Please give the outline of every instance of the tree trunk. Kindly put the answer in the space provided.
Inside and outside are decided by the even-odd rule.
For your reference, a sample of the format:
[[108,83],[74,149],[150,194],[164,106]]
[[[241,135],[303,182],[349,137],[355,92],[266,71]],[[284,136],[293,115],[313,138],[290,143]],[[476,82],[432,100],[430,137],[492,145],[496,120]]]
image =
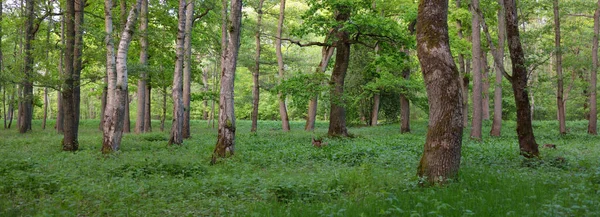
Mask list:
[[[208,93],[209,89],[208,82],[208,78],[209,68],[207,67],[203,69],[202,79],[203,85],[202,91],[205,93]],[[208,101],[205,97],[205,99],[203,99],[203,120],[208,120],[208,114],[209,116],[208,107]]]
[[46,124],[48,116],[48,106],[49,102],[48,95],[48,88],[44,88],[44,97],[43,112],[42,129],[46,130]]
[[161,123],[160,127],[160,131],[163,132],[164,130],[166,118],[167,96],[167,86],[163,87],[163,91],[162,110]]
[[592,68],[590,82],[590,109],[589,113],[588,134],[597,135],[597,86],[598,60],[598,40],[600,29],[600,0],[598,0],[597,7],[594,16],[594,35],[592,45]]
[[[9,96],[8,117],[9,122],[7,128],[10,129],[12,124],[14,113],[14,100],[16,97],[12,92]],[[14,91],[14,86],[13,88],[13,93]]]
[[464,70],[465,70],[462,75],[462,83],[463,113],[463,127],[467,127],[468,125],[469,103],[469,81],[470,83],[469,75],[471,68],[471,60],[469,59],[465,59],[465,66]]
[[104,80],[104,84],[103,91],[101,97],[101,106],[100,121],[99,130],[103,130],[104,123],[104,119],[107,101],[107,97],[108,93],[107,94],[108,88],[108,79],[107,75],[105,75]]
[[[406,94],[401,94],[400,97],[401,117],[401,127],[400,132],[403,133],[410,133],[410,102],[406,96],[404,95]],[[404,69],[402,73],[403,78],[406,80],[410,79],[410,69]]]
[[460,75],[450,52],[447,21],[448,1],[444,0],[422,0],[419,7],[417,26],[417,50],[426,86],[429,103],[429,124],[426,142],[424,146],[424,151],[418,169],[418,176],[424,179],[426,183],[421,184],[443,184],[446,180],[455,178],[458,174],[460,163],[463,127],[462,118],[462,103],[460,79]]
[[258,113],[260,94],[259,78],[260,70],[261,41],[260,38],[263,11],[262,10],[264,0],[260,0],[257,9],[257,26],[255,32],[256,51],[255,54],[255,66],[252,73],[253,77],[253,88],[252,92],[253,100],[253,108],[251,116],[252,121],[251,128],[251,132],[256,132],[257,130]]
[[236,128],[234,108],[234,99],[233,94],[235,73],[240,40],[242,9],[242,0],[232,0],[231,2],[230,17],[229,22],[232,26],[225,26],[221,27],[228,29],[228,43],[222,54],[224,62],[221,65],[221,82],[219,108],[218,136],[211,162],[211,164],[215,164],[218,157],[222,158],[234,154],[235,146],[235,134]]
[[487,52],[482,49],[481,63],[482,73],[482,119],[484,120],[488,120],[490,119],[489,92],[490,83],[489,82],[489,71],[487,57]]
[[560,20],[558,0],[554,0],[553,3],[554,20],[555,46],[555,56],[557,79],[557,107],[559,126],[559,134],[566,134],[565,111],[565,101],[563,96],[564,92],[563,76],[562,69],[562,59],[560,27]]
[[82,68],[83,40],[84,9],[86,2],[85,0],[80,0],[75,2],[75,32],[74,47],[73,56],[74,54],[73,65],[74,86],[73,90],[74,120],[73,125],[76,139],[78,137],[78,133],[80,118],[80,81],[81,74]]
[[137,112],[135,128],[135,133],[139,134],[140,133],[145,132],[145,125],[146,109],[146,81],[147,75],[146,71],[148,58],[148,52],[147,54],[148,46],[147,34],[148,20],[148,0],[142,0],[142,3],[140,11],[140,24],[139,28],[140,34],[140,39],[139,39],[141,48],[140,51],[140,64],[143,69],[140,73],[140,79],[138,80],[137,103]]
[[125,100],[124,98],[125,106],[124,114],[123,127],[123,133],[130,133],[131,131],[130,111],[130,107],[129,105],[131,101],[130,98],[128,89],[130,89],[127,87],[124,92],[125,92]]
[[194,1],[190,0],[186,7],[186,16],[184,34],[185,34],[184,43],[184,54],[183,77],[183,108],[184,106],[183,123],[182,135],[184,139],[191,137],[190,136],[190,114],[191,106],[190,108],[191,98],[191,69],[192,65],[191,46],[191,34],[193,25],[194,9]]
[[[494,113],[492,127],[490,134],[492,136],[501,136],[502,120],[502,81],[504,69],[504,52],[506,32],[504,0],[498,0],[499,7],[497,16],[498,22],[498,46],[496,50],[492,50],[492,54],[495,58],[494,59],[495,72],[494,99]],[[486,35],[489,34],[486,30]]]
[[512,63],[512,77],[511,81],[514,94],[517,111],[517,133],[519,141],[520,151],[522,155],[528,158],[535,157],[539,155],[538,145],[535,140],[532,125],[531,113],[527,87],[527,74],[528,74],[525,63],[524,53],[521,44],[518,26],[517,12],[515,0],[504,0],[505,14],[507,30],[507,40]]
[[148,75],[148,81],[145,88],[146,88],[145,95],[146,98],[145,103],[145,107],[144,128],[144,132],[150,132],[152,131],[152,127],[151,104],[151,92],[152,88],[150,82],[150,78]]
[[[378,116],[380,101],[380,97],[379,93],[374,93],[373,98],[373,103],[371,113],[371,117],[370,126],[377,126],[378,122]],[[378,51],[379,53],[380,48],[378,43],[375,48],[375,55],[378,56],[379,56]],[[377,67],[376,68],[377,75],[379,73],[380,69],[381,68]],[[375,5],[375,1],[373,4]]]
[[34,8],[34,4],[35,4],[33,0],[26,0],[26,9],[27,15],[25,27],[25,39],[24,50],[25,54],[24,63],[24,76],[21,84],[22,88],[22,97],[19,103],[20,103],[18,113],[20,122],[19,123],[19,133],[25,133],[31,130],[31,127],[33,115],[33,83],[32,79],[33,73],[33,63],[32,42],[34,39],[34,34],[33,22],[35,17]]
[[[330,136],[340,136],[347,137],[348,134],[346,126],[345,103],[343,99],[344,89],[344,83],[347,70],[349,64],[350,50],[350,42],[349,33],[345,31],[339,25],[334,32],[337,39],[336,42],[336,50],[337,48],[335,64],[332,73],[330,82],[333,87],[330,91],[331,102],[330,105],[330,118],[328,134]],[[340,23],[343,23],[349,20],[350,14],[350,9],[346,6],[339,6],[335,14],[335,20]]]
[[185,32],[186,12],[185,8],[186,6],[186,0],[180,0],[179,7],[178,27],[178,31],[176,45],[176,60],[174,76],[172,88],[173,108],[173,118],[172,125],[169,142],[168,143],[169,145],[176,144],[181,145],[183,142],[183,118],[185,110],[183,103],[183,70],[185,50],[184,49]]
[[[305,130],[308,131],[313,131],[315,125],[317,112],[318,102],[318,94],[311,99],[310,99],[308,107],[307,121],[305,126]],[[326,70],[329,62],[334,53],[335,47],[331,46],[326,46],[322,47],[322,56],[319,65],[316,70],[316,73],[324,73]],[[327,35],[324,41],[326,44],[330,35]]]
[[481,140],[482,136],[482,115],[483,109],[482,104],[482,77],[481,62],[482,64],[481,55],[480,30],[480,23],[479,16],[477,16],[477,10],[479,10],[479,0],[472,0],[471,8],[472,16],[472,61],[473,71],[472,69],[473,77],[473,89],[472,98],[473,108],[470,137],[477,140]]
[[[278,24],[277,29],[276,42],[275,46],[278,65],[279,79],[278,83],[281,84],[284,79],[284,65],[281,47],[282,41],[281,43],[282,31],[285,14],[285,4],[286,0],[280,0],[280,10]],[[279,110],[282,123],[282,128],[284,132],[290,131],[289,120],[285,100],[285,96],[279,90],[278,94],[279,104]]]
[[75,117],[74,92],[75,84],[74,67],[75,29],[75,0],[67,0],[66,5],[66,13],[65,17],[66,27],[66,31],[65,35],[66,41],[64,57],[65,57],[64,70],[64,76],[65,80],[62,89],[62,98],[61,100],[63,108],[63,125],[64,129],[63,148],[64,151],[78,151],[78,145],[76,128],[74,127],[75,123]]
[[128,87],[127,78],[128,80],[127,67],[127,54],[132,37],[134,28],[141,5],[142,0],[137,0],[136,4],[130,11],[125,26],[121,35],[115,64],[114,47],[112,40],[112,17],[111,8],[112,4],[111,0],[105,0],[105,17],[107,44],[107,69],[110,67],[108,76],[109,78],[107,107],[105,114],[105,123],[104,127],[102,153],[105,154],[119,150],[123,132],[123,124],[125,117],[125,105],[129,104],[127,91]]

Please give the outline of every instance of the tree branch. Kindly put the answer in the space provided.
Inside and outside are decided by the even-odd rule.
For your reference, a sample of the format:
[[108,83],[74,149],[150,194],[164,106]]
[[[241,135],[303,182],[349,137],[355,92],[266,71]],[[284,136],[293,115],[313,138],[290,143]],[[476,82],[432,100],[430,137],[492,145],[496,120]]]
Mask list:
[[589,18],[593,19],[594,17],[592,15],[582,14],[565,14],[566,16],[581,17]]
[[298,40],[296,40],[285,38],[279,38],[274,36],[270,36],[276,39],[281,39],[279,40],[287,41],[293,44],[295,44],[301,47],[316,46],[328,46],[335,47],[335,44],[331,44],[320,42],[309,42],[303,43]]
[[213,8],[206,8],[206,10],[202,13],[195,16],[192,22],[192,26],[193,24],[193,23],[197,22],[196,21],[201,19],[209,13]]
[[487,24],[486,25],[485,19],[478,7],[476,10],[479,17],[481,21],[480,23],[484,31],[488,44],[490,47],[494,61],[495,66],[496,66],[507,79],[512,82],[512,76],[507,73],[503,65],[499,64],[502,62],[500,58],[501,55],[505,55],[499,53],[499,49],[497,49],[492,41]]

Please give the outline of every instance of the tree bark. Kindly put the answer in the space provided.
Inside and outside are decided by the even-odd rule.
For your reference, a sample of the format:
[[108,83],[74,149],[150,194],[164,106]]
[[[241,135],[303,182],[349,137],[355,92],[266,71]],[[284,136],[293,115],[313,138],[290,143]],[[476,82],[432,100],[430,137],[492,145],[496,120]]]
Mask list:
[[554,23],[555,43],[555,56],[557,79],[557,107],[559,126],[559,134],[566,134],[565,110],[564,89],[562,67],[562,60],[560,24],[560,20],[558,0],[554,0],[553,3]]
[[221,28],[226,28],[228,33],[227,47],[223,51],[222,57],[224,61],[221,65],[221,82],[219,108],[218,136],[212,159],[210,164],[215,164],[218,158],[222,158],[234,154],[235,146],[235,136],[236,128],[234,108],[234,99],[233,94],[235,73],[240,40],[242,9],[242,0],[232,0],[231,3],[229,22],[232,26],[224,26]]
[[108,91],[108,75],[105,75],[104,78],[104,84],[103,91],[101,97],[101,106],[100,121],[99,130],[103,131],[104,121],[104,117],[106,108]]
[[135,133],[139,134],[145,132],[145,125],[146,109],[146,81],[147,75],[146,71],[148,58],[148,42],[147,38],[148,16],[148,0],[142,0],[142,3],[140,11],[140,24],[139,28],[140,34],[140,39],[139,39],[141,48],[140,51],[140,64],[143,69],[140,73],[140,79],[138,80],[137,103],[137,112],[135,128]]
[[167,143],[170,145],[174,144],[181,145],[183,142],[183,118],[185,110],[183,103],[183,70],[185,50],[184,49],[185,32],[186,12],[186,0],[180,0],[179,7],[178,27],[178,31],[176,43],[176,60],[173,83],[172,87],[173,109],[173,118],[172,125],[169,142]]
[[81,99],[80,90],[80,80],[82,68],[83,40],[84,9],[86,4],[86,0],[76,0],[74,5],[75,9],[75,30],[74,49],[73,53],[74,57],[73,62],[73,66],[74,86],[73,91],[74,121],[74,125],[73,125],[76,138],[78,137],[78,133],[80,118],[80,103]]
[[[458,54],[459,72],[462,76],[461,82],[463,103],[463,127],[468,127],[468,85],[469,81],[468,74],[469,66],[466,66],[466,61],[464,56],[461,52]],[[456,26],[458,30],[457,36],[461,40],[464,38],[462,28],[462,24],[461,20],[456,19]],[[461,8],[461,0],[455,0],[455,4],[457,8]]]
[[417,50],[426,86],[429,103],[429,124],[426,142],[424,146],[424,151],[418,169],[418,174],[426,183],[421,184],[442,184],[448,180],[457,177],[460,164],[463,126],[462,119],[462,103],[460,79],[460,75],[450,52],[447,21],[448,1],[444,0],[420,0],[417,22]]
[[66,27],[65,37],[66,39],[65,48],[64,81],[62,89],[62,98],[61,100],[63,108],[63,125],[64,129],[63,148],[64,151],[78,151],[78,145],[76,128],[74,127],[76,118],[75,115],[74,94],[75,82],[74,62],[75,35],[75,0],[66,0],[66,13],[65,17]]
[[590,82],[590,106],[588,128],[588,134],[593,135],[597,135],[597,82],[598,64],[599,66],[598,59],[598,39],[600,32],[600,0],[598,0],[597,7],[594,16],[594,35],[592,43],[592,68]]
[[167,87],[165,86],[162,91],[163,92],[162,107],[162,113],[161,120],[160,131],[163,132],[164,130],[166,118],[167,94]]
[[[278,65],[279,79],[278,83],[281,84],[284,79],[284,65],[281,47],[282,41],[281,43],[283,25],[285,16],[285,4],[286,0],[280,0],[280,10],[278,24],[277,29],[276,42],[275,46]],[[285,101],[285,97],[280,90],[278,93],[279,105],[279,111],[282,123],[282,128],[284,132],[290,131],[289,120]]]
[[22,97],[19,103],[19,107],[18,114],[20,122],[19,123],[19,133],[25,133],[31,130],[31,127],[33,115],[33,83],[32,79],[33,73],[33,63],[32,42],[34,39],[34,34],[33,22],[35,17],[34,8],[34,4],[35,4],[33,0],[26,0],[26,9],[27,17],[25,23],[25,36],[24,51],[25,55],[24,62],[24,75],[23,79],[21,83],[22,88]]
[[510,53],[512,64],[512,77],[511,82],[514,94],[517,111],[517,132],[521,155],[528,158],[535,157],[539,155],[538,145],[535,140],[532,125],[531,113],[527,87],[528,73],[525,63],[524,53],[521,44],[518,26],[517,10],[515,0],[504,0],[505,13],[508,46]]
[[487,52],[482,49],[481,63],[482,79],[482,119],[485,120],[490,120],[489,91],[490,84],[489,79],[489,71],[487,57]]
[[191,69],[192,65],[191,46],[191,34],[193,25],[194,9],[194,5],[193,0],[189,0],[186,7],[186,13],[184,35],[185,35],[184,42],[184,53],[183,76],[183,108],[184,106],[183,122],[182,137],[185,139],[190,137],[190,114],[191,106],[190,108],[191,98]]
[[[208,80],[208,78],[209,68],[207,67],[202,70],[203,71],[202,78],[203,86],[202,91],[206,93],[209,91]],[[203,102],[203,120],[208,120],[208,114],[209,116],[208,107],[208,99],[204,99]]]
[[[313,131],[315,125],[317,112],[318,102],[318,95],[315,95],[309,102],[308,108],[307,121],[305,127],[305,131]],[[316,70],[316,73],[324,73],[326,70],[330,60],[336,48],[332,46],[323,46],[322,49],[322,56],[319,65]],[[327,43],[330,35],[325,38],[324,42]]]
[[[372,107],[371,116],[370,126],[377,126],[378,122],[378,116],[380,101],[380,97],[379,93],[374,93],[373,98],[373,103]],[[380,47],[378,43],[375,48],[375,55],[378,56],[379,56],[378,51],[379,53]],[[376,69],[377,74],[379,73],[380,69],[378,66]],[[375,3],[376,2],[372,3],[375,4]]]
[[[401,117],[401,127],[400,132],[403,133],[410,133],[410,102],[406,96],[404,95],[406,94],[401,94],[400,97]],[[403,78],[406,80],[410,79],[410,69],[404,69],[402,73]]]
[[[350,51],[350,42],[349,33],[345,31],[340,26],[333,32],[337,39],[336,42],[336,58],[330,81],[333,87],[330,91],[331,102],[330,105],[330,118],[328,134],[330,136],[340,136],[347,137],[348,134],[346,126],[345,103],[343,99],[344,89],[344,81],[349,63]],[[339,6],[335,14],[335,20],[340,23],[343,23],[349,20],[350,14],[350,9],[346,6]]]
[[108,75],[109,79],[107,107],[105,114],[105,123],[104,127],[102,153],[106,154],[119,150],[123,132],[123,124],[125,117],[125,104],[129,104],[127,91],[128,87],[127,78],[128,80],[127,67],[127,54],[132,37],[134,28],[141,5],[142,0],[137,0],[136,4],[130,11],[125,26],[121,35],[115,64],[114,50],[114,46],[112,42],[112,15],[111,8],[112,4],[111,0],[105,0],[105,23],[107,42],[107,68],[111,68]]
[[253,100],[253,109],[251,115],[251,121],[252,119],[251,128],[251,132],[256,132],[257,130],[258,113],[260,96],[259,76],[260,72],[260,65],[261,45],[260,32],[261,34],[262,16],[263,12],[262,9],[264,0],[260,0],[257,9],[257,26],[255,32],[255,42],[256,46],[255,57],[255,66],[252,73],[253,77],[253,88],[252,92]]
[[480,23],[479,16],[477,16],[477,10],[479,10],[479,0],[472,0],[472,4],[470,6],[472,14],[472,49],[473,83],[472,104],[473,111],[472,115],[471,130],[470,136],[472,139],[481,140],[482,136],[482,115],[483,109],[482,104],[482,77],[481,62],[482,64],[481,55],[480,30]]
[[146,86],[145,97],[145,107],[144,128],[144,132],[150,132],[152,131],[152,127],[151,106],[151,93],[152,87],[150,81],[150,76],[146,77],[148,78]]
[[[494,113],[492,127],[490,133],[491,136],[496,136],[496,137],[501,135],[502,121],[502,81],[504,69],[504,52],[506,32],[504,1],[502,0],[498,0],[499,7],[497,16],[498,22],[498,46],[496,50],[492,50],[492,54],[495,58],[494,57],[495,74],[494,97]],[[485,34],[489,34],[487,30]]]

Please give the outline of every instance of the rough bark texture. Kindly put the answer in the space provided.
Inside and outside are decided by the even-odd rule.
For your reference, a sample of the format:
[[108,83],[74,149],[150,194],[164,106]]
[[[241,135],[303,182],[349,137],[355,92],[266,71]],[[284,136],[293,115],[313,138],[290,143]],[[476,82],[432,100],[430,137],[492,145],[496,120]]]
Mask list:
[[26,11],[27,15],[25,23],[25,37],[24,50],[25,54],[24,61],[24,74],[23,79],[21,83],[22,97],[19,102],[19,108],[18,112],[19,120],[19,133],[25,133],[31,130],[31,127],[33,115],[33,83],[32,79],[33,73],[33,63],[32,42],[34,39],[34,32],[33,23],[35,15],[34,12],[34,0],[26,0]]
[[[146,109],[146,90],[147,82],[146,80],[147,74],[145,70],[140,71],[140,79],[138,80],[137,103],[137,112],[135,128],[135,133],[139,134],[140,133],[145,132],[145,125]],[[147,50],[148,50],[147,30],[148,24],[148,0],[142,0],[142,3],[140,11],[140,24],[139,28],[140,36],[140,40],[139,38],[141,48],[140,51],[140,65],[143,67],[147,66],[148,56]]]
[[[460,82],[461,82],[463,103],[463,110],[464,108],[463,115],[463,127],[469,126],[468,125],[468,84],[469,80],[468,75],[469,66],[466,66],[466,62],[467,62],[463,54],[459,52],[458,56],[459,68],[459,72],[463,78]],[[456,20],[456,26],[458,30],[457,34],[459,39],[461,40],[464,38],[463,33],[462,27],[462,23],[460,20]],[[455,4],[457,8],[461,8],[461,1],[459,0],[455,0]]]
[[173,83],[172,87],[173,109],[173,118],[172,125],[169,142],[167,143],[170,145],[175,144],[179,144],[179,145],[183,143],[183,118],[185,109],[183,103],[183,68],[185,51],[184,48],[185,32],[186,10],[185,11],[186,4],[186,0],[180,0],[179,7],[178,27],[178,31],[176,45],[176,59]]
[[74,86],[73,90],[74,118],[74,131],[76,134],[76,138],[78,135],[79,124],[80,118],[80,103],[81,99],[80,94],[80,81],[81,73],[83,65],[82,66],[83,43],[84,43],[83,39],[84,11],[84,7],[86,4],[86,0],[75,0],[75,30],[74,49],[73,53],[74,57],[73,62],[73,74],[74,80],[73,82]]
[[184,139],[190,137],[190,114],[191,106],[190,108],[191,98],[191,73],[192,63],[191,34],[193,25],[194,9],[194,0],[189,0],[186,7],[186,12],[184,34],[185,35],[184,42],[184,54],[183,77],[183,108],[184,106],[183,123],[182,136]]
[[128,87],[127,88],[124,92],[126,93],[124,103],[125,101],[125,108],[123,124],[123,133],[130,133],[131,131],[130,111],[130,107],[129,105],[131,101],[130,99]]
[[489,71],[487,57],[487,52],[482,49],[481,63],[482,75],[482,119],[484,120],[488,120],[490,119],[489,92],[490,83],[489,78]]
[[127,87],[128,85],[127,80],[128,76],[127,71],[127,54],[132,37],[134,28],[141,5],[142,0],[138,0],[135,6],[131,8],[123,31],[121,35],[115,64],[114,47],[112,40],[112,17],[111,8],[112,4],[110,0],[105,0],[105,23],[107,50],[107,65],[109,81],[108,90],[108,96],[103,135],[103,141],[102,152],[105,154],[119,150],[123,132],[123,124],[125,117],[125,104],[130,104],[127,100]]
[[590,82],[590,105],[588,129],[588,134],[597,135],[597,82],[598,64],[599,66],[598,59],[598,39],[600,32],[600,0],[598,0],[597,7],[594,16],[594,35],[592,45],[592,68]]
[[152,126],[151,107],[151,99],[152,87],[150,83],[150,77],[148,77],[148,81],[145,88],[146,88],[145,95],[146,98],[145,103],[145,108],[144,127],[144,132],[151,132],[152,130]]
[[524,53],[521,44],[518,26],[517,11],[515,0],[504,0],[505,13],[508,46],[510,53],[512,64],[512,78],[511,82],[514,94],[516,107],[517,107],[517,132],[521,155],[529,158],[532,157],[537,157],[539,154],[538,145],[535,140],[532,125],[531,113],[527,87],[527,70],[525,63]]
[[[343,96],[344,92],[344,83],[347,70],[349,64],[350,50],[350,42],[349,33],[338,27],[334,32],[336,39],[336,58],[330,81],[333,86],[330,91],[331,100],[329,129],[327,134],[330,136],[348,136],[346,125],[346,119]],[[342,6],[337,9],[335,16],[335,20],[340,23],[346,22],[350,16],[349,8]]]
[[242,9],[242,0],[232,0],[231,3],[229,22],[232,26],[224,26],[228,31],[227,49],[223,49],[223,54],[222,54],[224,61],[221,65],[221,82],[219,108],[218,136],[211,162],[211,164],[215,164],[218,158],[223,158],[234,154],[235,146],[235,136],[236,128],[234,108],[234,81],[240,40]]
[[[491,136],[501,136],[502,120],[502,81],[504,69],[504,51],[506,36],[505,13],[504,4],[503,0],[498,0],[499,7],[497,16],[498,22],[498,45],[497,49],[491,51],[494,58],[495,75],[494,90],[494,113],[492,127],[490,133]],[[486,31],[486,36],[490,33]]]
[[260,0],[257,9],[257,26],[255,32],[255,44],[256,48],[255,55],[255,65],[252,72],[253,78],[253,88],[252,92],[253,100],[253,108],[251,116],[252,123],[251,124],[251,132],[257,132],[258,108],[259,108],[260,92],[259,80],[260,68],[261,43],[260,37],[262,21],[262,15],[263,13],[262,8],[265,0]]
[[558,0],[554,0],[553,3],[554,23],[555,43],[555,58],[557,78],[557,96],[556,94],[557,107],[559,126],[559,134],[566,134],[565,110],[564,89],[562,67],[562,59],[560,27],[560,20]]
[[77,151],[78,149],[77,133],[74,127],[75,123],[74,98],[73,94],[75,85],[74,78],[74,69],[73,65],[74,60],[75,30],[75,0],[66,0],[66,8],[65,21],[66,25],[65,39],[66,37],[65,46],[65,50],[64,57],[65,55],[64,74],[64,81],[62,89],[62,98],[61,100],[63,108],[63,130],[64,134],[63,143],[63,150],[68,151]]
[[418,168],[418,176],[427,184],[443,183],[449,179],[457,178],[460,164],[463,127],[462,101],[461,92],[460,75],[450,52],[447,21],[448,1],[444,0],[421,0],[419,4],[417,27],[417,50],[426,86],[429,103],[429,123],[427,137],[424,147],[424,152]]
[[[279,80],[279,85],[284,79],[284,65],[282,52],[281,48],[282,40],[281,41],[284,20],[285,18],[285,4],[286,0],[280,0],[280,11],[277,29],[276,44],[275,44],[277,60],[278,64]],[[278,94],[279,104],[279,110],[282,123],[282,129],[285,133],[290,130],[289,121],[287,110],[287,107],[285,101],[285,96],[284,97],[280,90]]]
[[[305,131],[313,131],[314,129],[316,119],[318,103],[318,95],[315,95],[309,102],[307,116],[307,120],[305,126]],[[322,49],[322,56],[319,65],[316,70],[316,73],[324,73],[326,70],[330,60],[336,48],[332,46],[323,46]],[[329,35],[324,39],[327,44]]]
[[[401,115],[400,113],[401,119],[401,125],[400,132],[403,133],[410,133],[410,102],[407,97],[403,94],[400,95],[400,99]],[[410,79],[410,69],[405,69],[402,73],[403,78],[406,80]]]
[[[203,85],[202,90],[204,92],[209,92],[208,79],[209,68],[207,67],[202,70],[203,71],[202,78]],[[209,116],[208,107],[208,99],[204,99],[203,102],[203,120],[208,120],[208,114]]]
[[471,130],[470,137],[474,139],[480,140],[482,137],[482,114],[483,110],[482,95],[482,75],[481,64],[482,62],[481,57],[480,28],[479,29],[480,23],[479,16],[476,15],[479,8],[479,0],[472,0],[471,6],[470,6],[472,14],[472,26],[475,28],[472,28],[472,65],[473,69],[472,72],[473,76],[472,107],[473,108],[472,115]]

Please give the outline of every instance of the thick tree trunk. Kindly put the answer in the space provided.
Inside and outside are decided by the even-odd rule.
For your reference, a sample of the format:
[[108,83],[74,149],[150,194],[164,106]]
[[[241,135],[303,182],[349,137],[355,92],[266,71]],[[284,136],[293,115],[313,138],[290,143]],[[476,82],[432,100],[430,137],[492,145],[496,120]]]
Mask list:
[[194,5],[193,0],[191,0],[187,3],[186,10],[185,27],[184,32],[185,36],[184,41],[184,54],[183,77],[183,108],[184,106],[183,123],[182,135],[184,139],[191,137],[190,136],[190,114],[191,106],[190,108],[191,98],[191,69],[192,65],[191,34],[193,25],[194,11]]
[[141,5],[142,0],[137,0],[136,4],[129,13],[125,26],[121,35],[115,64],[114,47],[112,43],[112,17],[111,8],[112,4],[111,0],[105,0],[105,26],[108,39],[107,42],[107,68],[113,68],[108,71],[109,83],[107,106],[105,114],[105,123],[104,127],[102,153],[106,154],[115,151],[119,150],[123,132],[123,124],[125,117],[125,104],[129,104],[127,91],[128,87],[127,78],[128,80],[127,65],[127,55],[130,43],[132,39],[134,28]]
[[[344,89],[344,83],[347,70],[349,64],[350,50],[350,42],[349,33],[338,27],[334,32],[335,37],[337,38],[336,43],[336,58],[330,81],[333,87],[330,91],[331,102],[330,105],[330,118],[328,134],[330,136],[348,136],[348,134],[346,126],[345,103],[343,99]],[[335,13],[335,20],[340,23],[348,21],[350,16],[349,8],[345,6],[340,6]]]
[[557,113],[559,124],[559,134],[566,134],[565,109],[565,101],[563,96],[564,92],[563,76],[562,69],[562,59],[560,27],[560,20],[558,0],[554,0],[553,3],[554,20],[555,46],[555,56],[557,79],[557,109],[558,115]]
[[65,14],[66,30],[65,35],[66,40],[65,51],[64,76],[65,80],[62,89],[62,98],[61,100],[63,108],[63,125],[64,129],[63,148],[64,151],[78,151],[78,145],[76,128],[74,127],[76,118],[75,115],[74,95],[75,81],[74,63],[75,33],[75,0],[67,0],[66,5],[66,16]]
[[429,124],[426,142],[424,146],[424,152],[418,168],[418,176],[427,182],[421,184],[443,184],[446,180],[456,178],[459,172],[463,128],[462,124],[462,105],[460,75],[450,52],[447,21],[448,1],[444,0],[420,0],[417,25],[417,50],[426,86],[429,103]]
[[[501,136],[502,120],[502,81],[504,69],[504,52],[506,32],[504,0],[498,0],[499,7],[497,16],[498,22],[498,45],[497,49],[491,51],[494,58],[495,73],[494,98],[494,113],[492,127],[490,133],[491,136]],[[490,35],[488,31],[486,31],[486,35]]]
[[[276,42],[275,46],[278,65],[279,79],[278,83],[281,84],[284,79],[284,65],[282,52],[281,47],[282,41],[281,43],[282,32],[285,15],[285,4],[286,0],[280,0],[280,10],[278,23],[277,30]],[[279,111],[282,123],[282,128],[284,132],[290,131],[289,120],[287,111],[287,107],[285,101],[285,97],[280,90],[278,94],[279,104]]]
[[229,155],[233,155],[235,150],[235,136],[236,128],[234,108],[234,100],[233,93],[235,73],[240,41],[242,9],[242,0],[232,0],[231,3],[229,22],[232,26],[224,26],[228,31],[228,41],[227,48],[223,50],[223,61],[221,69],[221,82],[219,108],[218,136],[217,141],[212,158],[211,164],[215,164],[218,158],[226,157]]
[[135,133],[139,134],[140,133],[145,132],[145,126],[146,98],[146,81],[147,75],[146,70],[148,58],[148,52],[147,54],[148,46],[147,34],[148,20],[148,0],[143,0],[140,11],[140,24],[139,28],[140,34],[140,40],[139,38],[141,48],[140,51],[140,65],[145,69],[140,72],[140,79],[138,80],[137,103],[137,112],[135,128]]
[[259,77],[260,71],[260,63],[261,47],[260,32],[261,34],[262,16],[263,12],[262,9],[264,0],[260,0],[257,9],[257,26],[255,32],[256,51],[255,54],[255,66],[252,72],[253,78],[253,88],[252,92],[253,100],[253,108],[251,116],[252,123],[251,124],[251,132],[257,132],[258,111],[260,95]]
[[485,120],[490,120],[489,91],[490,84],[489,79],[489,71],[487,57],[487,52],[482,49],[481,63],[482,73],[482,119]]
[[478,15],[477,17],[477,10],[479,10],[479,0],[472,0],[471,6],[472,18],[472,61],[473,71],[472,69],[473,77],[473,89],[472,98],[473,108],[470,137],[473,139],[481,140],[482,136],[482,114],[483,110],[482,105],[483,105],[482,100],[482,77],[481,62],[482,64],[481,55],[480,30],[480,20]]
[[169,145],[176,144],[181,145],[183,142],[183,118],[185,110],[183,103],[183,70],[185,50],[184,49],[185,32],[186,10],[185,11],[186,4],[186,0],[180,0],[179,7],[178,27],[178,31],[176,43],[176,60],[173,83],[172,87],[173,109],[173,118],[172,125],[169,142],[168,143]]
[[[317,112],[318,102],[318,95],[316,95],[311,99],[310,99],[308,107],[307,121],[305,126],[305,130],[308,131],[313,131],[315,125]],[[319,65],[316,70],[316,73],[324,73],[326,70],[330,60],[335,50],[335,47],[331,46],[326,46],[322,47],[322,56]],[[325,43],[328,41],[329,35],[325,38]]]
[[33,83],[32,79],[33,73],[33,63],[32,42],[34,39],[34,34],[33,22],[35,17],[34,8],[34,4],[35,4],[33,0],[26,0],[26,11],[27,15],[25,27],[25,39],[24,50],[25,54],[24,63],[24,75],[23,80],[21,84],[22,88],[22,97],[19,103],[20,103],[18,113],[20,122],[19,123],[19,133],[25,133],[31,130],[31,127],[33,115]]
[[[410,102],[407,97],[403,94],[400,95],[401,119],[401,127],[400,132],[403,133],[410,133]],[[410,69],[404,69],[402,73],[403,78],[406,80],[410,79]]]
[[525,63],[524,53],[521,44],[518,26],[517,11],[515,0],[504,0],[505,14],[507,30],[507,40],[512,63],[512,77],[511,81],[514,94],[517,111],[517,132],[521,155],[529,158],[532,157],[537,157],[539,154],[538,145],[535,140],[532,125],[531,113],[527,87],[527,74],[528,74]]
[[74,86],[73,90],[74,120],[73,125],[76,139],[78,137],[78,133],[80,118],[80,103],[81,99],[80,90],[80,80],[82,68],[83,40],[84,9],[84,7],[86,4],[86,0],[76,0],[75,5],[75,32],[74,47],[73,56],[74,54],[73,65]]
[[594,35],[592,45],[592,68],[590,82],[590,107],[588,129],[588,134],[597,135],[597,82],[598,64],[599,66],[598,59],[598,39],[600,32],[600,0],[598,0],[597,7],[594,16]]

